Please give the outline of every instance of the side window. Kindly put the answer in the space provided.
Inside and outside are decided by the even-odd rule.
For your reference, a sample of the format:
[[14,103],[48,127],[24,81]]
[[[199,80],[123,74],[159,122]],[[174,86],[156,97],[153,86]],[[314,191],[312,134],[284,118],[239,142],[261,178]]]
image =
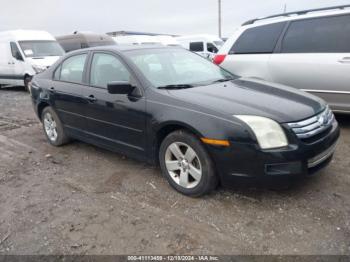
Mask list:
[[203,52],[204,50],[204,43],[202,42],[191,42],[190,45],[190,51],[197,52]]
[[18,60],[23,61],[23,58],[16,44],[17,43],[12,42],[10,43],[11,51],[13,58],[17,59]]
[[213,44],[211,43],[207,43],[207,48],[208,52],[215,53],[219,52],[218,51],[217,47]]
[[276,23],[274,24],[261,26],[249,29],[246,30],[238,39],[233,46],[230,52],[232,54],[251,54],[268,53],[272,53],[283,30],[285,23]]
[[83,75],[85,63],[87,56],[87,54],[80,54],[82,55],[77,55],[69,58],[62,63],[61,67],[61,71],[59,79],[62,81],[77,83],[82,83],[83,81]]
[[125,81],[130,82],[130,74],[126,67],[123,65],[119,59],[112,55],[100,53],[95,53],[92,60],[90,76],[90,84],[93,86],[107,88],[107,84],[114,81]]
[[341,15],[343,16],[316,18],[292,22],[286,34],[282,43],[282,53],[341,53],[350,52],[350,15]]
[[60,80],[61,66],[60,66],[55,70],[53,80],[57,80],[56,81]]

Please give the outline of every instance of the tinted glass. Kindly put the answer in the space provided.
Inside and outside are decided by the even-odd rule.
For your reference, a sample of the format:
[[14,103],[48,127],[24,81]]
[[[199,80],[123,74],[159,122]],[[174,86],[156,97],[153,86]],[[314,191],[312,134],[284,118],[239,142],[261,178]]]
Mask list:
[[121,63],[119,59],[112,55],[106,54],[102,54],[96,53],[98,54],[94,54],[92,63],[91,68],[91,74],[90,79],[91,85],[101,87],[107,88],[107,84],[114,81],[125,81],[130,82],[130,74],[126,67]]
[[292,22],[284,38],[282,45],[282,53],[321,53],[350,52],[350,15],[342,15],[344,16],[332,17],[326,17]]
[[201,85],[210,84],[214,81],[235,77],[233,75],[222,69],[206,59],[189,51],[182,49],[149,49],[151,50],[131,51],[129,56],[134,63],[151,83],[156,87],[161,87],[169,85]]
[[194,42],[190,43],[190,51],[197,52],[203,52],[204,50],[204,43],[202,42]]
[[273,52],[279,38],[286,23],[277,23],[275,24],[260,26],[246,30],[238,39],[233,46],[230,53],[237,54],[250,54],[267,53],[271,53]]
[[215,46],[211,43],[207,43],[207,48],[208,52],[215,53],[219,52],[218,51],[217,47]]
[[81,55],[77,55],[69,58],[63,62],[60,76],[60,80],[63,81],[71,82],[76,83],[82,83],[83,81],[83,75],[85,63],[87,57],[86,53]]

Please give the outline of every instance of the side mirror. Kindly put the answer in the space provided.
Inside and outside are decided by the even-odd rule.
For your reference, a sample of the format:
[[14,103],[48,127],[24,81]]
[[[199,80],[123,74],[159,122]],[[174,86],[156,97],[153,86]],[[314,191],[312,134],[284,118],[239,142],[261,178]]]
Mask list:
[[20,61],[24,61],[23,57],[22,56],[18,50],[15,54],[15,59],[19,60]]
[[108,83],[107,87],[108,91],[108,93],[113,94],[124,94],[128,95],[129,94],[133,91],[135,87],[130,84],[129,82],[125,81],[116,81]]

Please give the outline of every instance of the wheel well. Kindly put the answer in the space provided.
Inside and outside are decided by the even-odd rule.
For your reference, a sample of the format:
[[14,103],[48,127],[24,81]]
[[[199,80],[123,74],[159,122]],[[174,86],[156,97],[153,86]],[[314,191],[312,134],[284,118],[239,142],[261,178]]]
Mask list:
[[[155,158],[155,164],[159,165],[159,160],[158,153],[159,155],[160,146],[163,140],[171,133],[178,130],[184,130],[200,139],[202,137],[200,133],[199,132],[188,127],[184,125],[178,124],[170,124],[163,127],[158,131],[156,136],[157,140],[155,151],[154,160]],[[216,171],[217,173],[218,171],[216,165],[216,164],[213,160],[214,167]],[[208,152],[210,157],[213,159],[210,153]],[[219,178],[219,184],[220,182],[220,176],[218,176]]]
[[155,157],[157,164],[159,161],[158,157],[160,146],[163,141],[169,134],[178,130],[184,130],[196,136],[197,137],[199,137],[198,133],[185,126],[177,124],[173,124],[162,127],[159,131],[158,130],[156,137],[157,139],[155,151]]
[[33,76],[27,73],[25,73],[23,80],[24,80],[24,82],[27,77],[31,77]]
[[49,104],[45,102],[41,102],[38,106],[38,116],[41,121],[41,119],[42,113],[44,109],[45,108],[49,106]]

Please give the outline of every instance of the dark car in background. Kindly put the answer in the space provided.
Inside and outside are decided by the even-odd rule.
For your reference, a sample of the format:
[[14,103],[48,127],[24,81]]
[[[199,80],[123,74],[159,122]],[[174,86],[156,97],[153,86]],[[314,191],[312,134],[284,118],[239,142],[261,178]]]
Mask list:
[[97,145],[154,164],[159,163],[162,171],[170,184],[181,193],[192,196],[200,196],[213,190],[219,184],[230,184],[234,177],[260,178],[309,175],[326,166],[332,158],[339,135],[339,128],[332,112],[322,99],[295,89],[251,78],[239,78],[195,54],[180,48],[173,47],[115,46],[81,50],[69,53],[48,70],[34,77],[31,92],[35,111],[42,122],[47,139],[54,146],[63,145],[73,138]]
[[62,47],[66,52],[74,51],[75,50],[93,47],[102,46],[112,45],[116,45],[116,42],[109,36],[105,34],[100,34],[89,32],[77,32],[77,31],[72,34],[59,36],[55,37],[57,41]]

